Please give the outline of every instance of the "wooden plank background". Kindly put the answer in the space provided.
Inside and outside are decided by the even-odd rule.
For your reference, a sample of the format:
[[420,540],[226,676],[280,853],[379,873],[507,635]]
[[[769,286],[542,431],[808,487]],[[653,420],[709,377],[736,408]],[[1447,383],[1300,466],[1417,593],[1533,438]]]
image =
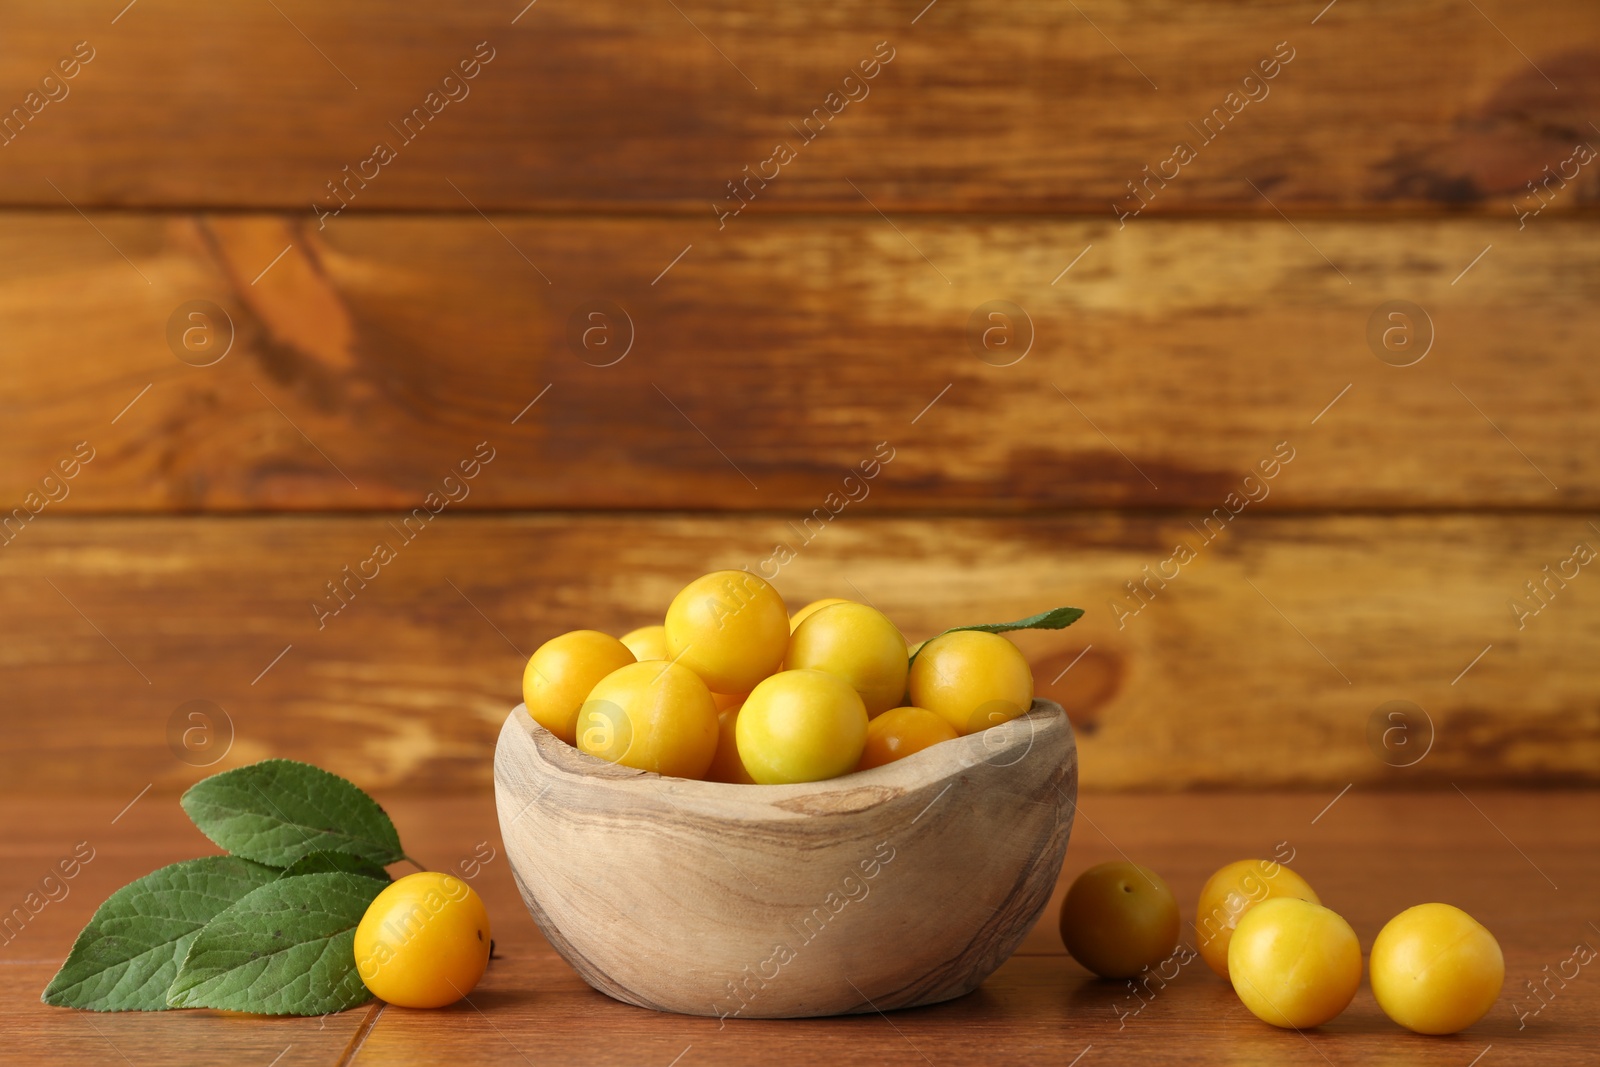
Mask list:
[[[203,6],[188,0],[143,0],[112,24],[119,5],[75,0],[37,10],[9,2],[10,42],[0,76],[16,101],[82,39],[95,56],[7,149],[0,200],[31,205],[182,206],[281,207],[303,212],[387,138],[398,157],[355,194],[351,209],[446,209],[536,210],[670,208],[714,219],[710,204],[787,140],[797,157],[756,196],[759,205],[872,213],[861,193],[884,208],[950,211],[1070,211],[1105,215],[1147,164],[1154,167],[1265,60],[1292,56],[1150,206],[1152,212],[1223,210],[1273,216],[1247,178],[1286,209],[1506,213],[1509,199],[1589,136],[1600,96],[1600,14],[1585,0],[1528,5],[1422,0],[1376,5],[1348,1],[1317,19],[1326,2],[1092,0],[1074,7],[1035,0],[870,3],[854,0],[786,9],[729,0],[646,6],[615,0],[569,5],[511,1],[440,11],[420,2]],[[435,89],[447,102],[410,143],[392,130]],[[857,95],[808,143],[793,129],[836,93]],[[493,58],[449,100],[442,80],[483,43]],[[1563,213],[1595,200],[1600,184],[1590,172],[1550,208]],[[883,43],[893,59],[860,89],[843,84]]]
[[[0,290],[10,341],[0,353],[0,405],[14,426],[0,499],[18,498],[76,441],[90,439],[98,454],[60,510],[408,509],[478,441],[489,437],[508,459],[474,487],[471,507],[812,509],[886,439],[897,458],[861,508],[1006,510],[1119,505],[1212,509],[1283,439],[1305,447],[1262,506],[1590,509],[1600,505],[1600,475],[1589,444],[1600,387],[1585,339],[1600,335],[1600,227],[1589,221],[1549,225],[1493,250],[1464,280],[1450,284],[1481,250],[1505,237],[1505,221],[1313,222],[1302,228],[1338,271],[1282,220],[1153,222],[1118,233],[1114,222],[914,219],[895,230],[878,219],[751,219],[704,245],[687,224],[670,220],[350,219],[326,231],[280,216],[102,215],[99,228],[139,266],[133,270],[77,215],[24,213],[0,237]],[[1434,349],[1415,367],[1380,363],[1365,340],[1373,309],[1396,296],[1421,303],[1433,321]],[[175,310],[199,299],[223,308],[234,348],[214,367],[187,366],[172,355],[166,327]],[[987,364],[969,345],[969,319],[996,298],[1021,306],[1032,323],[1033,349],[1010,367]],[[606,299],[627,312],[610,326],[626,357],[569,344],[569,319]],[[688,243],[694,247],[657,285],[650,282]],[[1050,281],[1088,246],[1066,281]]]
[[[779,543],[795,550],[776,583],[796,605],[827,594],[866,599],[890,614],[913,641],[960,622],[1011,619],[1050,604],[1075,603],[1090,612],[1067,632],[1019,634],[1043,695],[1062,701],[1078,726],[1085,788],[1231,786],[1585,782],[1600,760],[1591,650],[1600,634],[1600,594],[1579,578],[1522,628],[1506,605],[1528,579],[1596,533],[1578,516],[1241,516],[1207,545],[1185,519],[1103,514],[1063,518],[939,519],[838,516],[807,545],[785,518],[455,515],[445,511],[407,543],[389,517],[66,518],[40,523],[29,557],[0,551],[0,598],[13,635],[3,650],[16,715],[7,744],[29,756],[9,771],[7,787],[188,785],[217,750],[181,746],[169,732],[189,700],[211,700],[233,723],[228,765],[277,754],[321,761],[375,787],[488,788],[493,738],[519,694],[522,658],[549,635],[584,626],[618,633],[659,619],[685,574],[717,567],[763,567]],[[1423,708],[1410,749],[1373,747],[1371,720],[1394,699]],[[1168,558],[1180,540],[1199,551],[1167,586],[1149,585],[1142,607],[1125,589]],[[345,585],[344,569],[370,557],[380,541],[396,554],[369,583]]]
[[[376,787],[483,790],[496,725],[516,696],[520,656],[565,628],[651,622],[681,583],[713,566],[761,565],[817,508],[839,512],[778,578],[785,596],[858,595],[885,607],[910,634],[1074,602],[1091,613],[1071,632],[1020,637],[1046,692],[1073,710],[1091,789],[1600,782],[1600,601],[1568,559],[1600,539],[1596,425],[1600,167],[1600,10],[1582,0],[1361,3],[838,3],[789,11],[726,0],[669,5],[272,4],[239,8],[143,0],[136,4],[0,5],[0,520],[0,657],[8,692],[0,790],[174,791],[204,773],[168,733],[185,700],[213,700],[235,726],[224,766],[274,754],[314,759]],[[433,493],[439,517],[322,629],[311,604]],[[1372,716],[1389,700],[1412,700],[1431,717],[1434,746],[1410,768],[1371,740]],[[1368,339],[1381,305],[1418,304],[1420,362],[1400,368]],[[1014,304],[1021,361],[974,344],[991,301]],[[1200,550],[1135,616],[1129,590],[1187,537]],[[1129,191],[1183,139],[1200,144],[1175,177]],[[732,206],[727,183],[766,168],[780,139],[794,153]],[[382,141],[395,156],[331,193]],[[410,140],[390,126],[421,106],[427,122]],[[1216,106],[1228,122],[1210,141],[1193,130]],[[1194,531],[1220,508],[1228,529],[1212,543]],[[597,320],[611,348],[580,343]],[[878,457],[871,481],[844,481]]]

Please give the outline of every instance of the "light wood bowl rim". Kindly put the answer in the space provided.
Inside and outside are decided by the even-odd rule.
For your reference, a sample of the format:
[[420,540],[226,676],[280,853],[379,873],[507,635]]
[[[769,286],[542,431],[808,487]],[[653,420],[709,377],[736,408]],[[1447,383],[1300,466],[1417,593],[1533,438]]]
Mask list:
[[721,818],[730,818],[729,799],[739,797],[739,821],[755,822],[792,819],[809,815],[862,812],[913,790],[953,780],[972,767],[985,763],[1008,765],[1021,759],[1040,739],[1060,730],[1066,733],[1063,762],[1076,759],[1076,744],[1069,718],[1060,703],[1036,698],[1027,713],[987,730],[945,741],[886,765],[817,782],[784,785],[734,784],[672,777],[627,767],[579,751],[536,722],[520,702],[508,716],[521,726],[540,775],[582,786],[636,794],[642,802],[657,803],[665,793],[673,803]]

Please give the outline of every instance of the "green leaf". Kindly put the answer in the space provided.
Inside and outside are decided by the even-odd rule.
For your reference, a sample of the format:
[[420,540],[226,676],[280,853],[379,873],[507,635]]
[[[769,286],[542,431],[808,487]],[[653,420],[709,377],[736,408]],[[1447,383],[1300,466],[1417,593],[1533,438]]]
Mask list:
[[355,930],[370,903],[385,886],[371,877],[335,872],[283,878],[258,888],[212,919],[194,940],[166,996],[171,1007],[197,1007],[276,1015],[317,1015],[356,1007],[371,998],[358,973],[354,953]]
[[[1077,621],[1085,612],[1080,608],[1063,606],[1011,622],[976,624],[948,628],[936,637],[953,632],[973,630],[997,634],[1024,629],[1049,630],[1062,629]],[[929,643],[925,642],[918,648],[918,652]],[[915,660],[914,653],[909,659]]]
[[1012,622],[969,625],[954,627],[944,633],[965,630],[975,630],[992,633],[1001,633],[1019,630],[1032,629],[1050,630],[1063,629],[1078,620],[1084,613],[1083,609],[1062,606]]
[[384,868],[349,853],[319,851],[310,853],[288,866],[282,873],[283,878],[318,873],[343,872],[378,879],[388,883],[392,879]]
[[349,781],[314,766],[292,760],[272,759],[213,775],[192,786],[181,799],[182,806],[203,833],[227,852],[273,866],[288,867],[315,851],[348,853],[381,867],[405,858],[394,825],[375,801]]
[[194,939],[212,918],[256,889],[280,877],[276,869],[234,857],[214,856],[170,864],[121,888],[100,906],[75,942],[66,960],[40,998],[47,1004],[101,1011],[164,1010],[167,1006],[166,993]]

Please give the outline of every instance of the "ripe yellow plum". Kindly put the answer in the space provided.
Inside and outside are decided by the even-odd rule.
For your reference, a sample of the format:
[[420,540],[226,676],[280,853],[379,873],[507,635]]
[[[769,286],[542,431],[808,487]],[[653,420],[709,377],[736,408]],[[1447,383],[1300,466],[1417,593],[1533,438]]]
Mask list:
[[865,743],[868,719],[860,696],[842,679],[823,671],[802,669],[779,672],[757,685],[738,712],[736,727],[737,750],[745,768],[758,784],[782,784],[823,780],[851,772],[859,762]]
[[1173,892],[1155,872],[1127,861],[1110,861],[1087,869],[1074,880],[1063,902],[1060,917],[1061,935],[1070,955],[1087,969],[1104,978],[1131,978],[1167,959],[1177,946],[1180,930],[1179,910]]
[[975,630],[956,630],[927,641],[908,671],[910,704],[936,712],[961,734],[973,734],[1021,715],[1031,708],[1034,689],[1031,669],[1019,649],[1004,636]]
[[716,751],[718,732],[717,714],[710,691],[695,673],[684,667],[664,660],[633,663],[610,673],[594,686],[581,708],[576,722],[577,748],[587,753],[626,766],[682,778],[703,778]]
[[664,625],[655,624],[637,628],[622,636],[620,640],[634,655],[638,661],[661,659],[667,659],[665,632]]
[[898,760],[943,741],[954,739],[959,735],[943,718],[926,709],[903,705],[884,712],[869,720],[864,748],[857,770],[865,770]]
[[1199,952],[1213,971],[1224,978],[1228,977],[1228,948],[1238,921],[1250,908],[1269,898],[1290,897],[1320,904],[1320,899],[1307,882],[1295,872],[1274,861],[1251,859],[1230,863],[1219,869],[1207,880],[1200,894],[1195,919]]
[[836,604],[850,603],[850,601],[840,598],[823,598],[809,603],[795,612],[790,618],[790,627],[791,633],[809,616],[822,608]]
[[491,948],[491,932],[487,912],[479,895],[459,877],[437,872],[419,872],[394,881],[373,899],[359,923],[354,936],[354,954],[360,979],[375,996],[394,1005],[413,1008],[433,1008],[447,1006],[470,993],[486,970]]
[[865,604],[846,602],[825,606],[804,619],[791,635],[784,663],[786,669],[820,669],[841,677],[860,695],[870,718],[898,705],[905,692],[908,672],[907,646],[901,633],[884,614]]
[[688,584],[671,602],[664,623],[668,658],[696,673],[713,692],[744,693],[780,668],[789,638],[789,619],[783,600],[770,584],[746,571],[723,570],[708,574]]
[[1387,922],[1373,943],[1370,959],[1370,982],[1379,1006],[1395,1022],[1418,1033],[1437,1035],[1456,1033],[1481,1019],[1497,1001],[1503,984],[1505,968],[1502,952],[1494,936],[1466,912],[1445,903],[1428,903],[1409,908]]
[[1352,1001],[1361,979],[1362,955],[1358,939],[1347,921],[1326,907],[1297,898],[1279,897],[1256,904],[1239,921],[1228,948],[1228,970],[1232,985],[1246,1007],[1260,1019],[1277,1027],[1301,1029],[1320,1025],[1336,1017]]
[[635,661],[635,656],[623,643],[607,634],[591,630],[577,630],[553,638],[540,646],[530,658],[524,670],[523,681],[524,701],[531,717],[570,745],[575,743],[575,725],[580,706],[593,686],[612,671]]

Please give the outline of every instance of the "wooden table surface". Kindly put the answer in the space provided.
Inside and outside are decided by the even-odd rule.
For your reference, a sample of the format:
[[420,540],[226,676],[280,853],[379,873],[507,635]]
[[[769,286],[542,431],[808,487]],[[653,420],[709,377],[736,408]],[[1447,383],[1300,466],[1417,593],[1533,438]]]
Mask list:
[[[1596,1062],[1600,1041],[1600,966],[1580,965],[1600,941],[1600,793],[1451,790],[1422,793],[1089,795],[1082,800],[1057,897],[1019,952],[973,995],[937,1007],[823,1020],[730,1022],[659,1014],[617,1003],[589,989],[549,948],[522,906],[503,856],[490,797],[384,797],[409,851],[436,870],[494,851],[473,880],[492,911],[498,955],[468,1003],[429,1012],[374,1005],[322,1019],[260,1018],[202,1011],[105,1015],[44,1007],[37,997],[83,923],[112,889],[160,865],[211,850],[168,795],[146,794],[123,813],[125,799],[0,800],[0,902],[17,904],[55,861],[86,840],[95,851],[62,898],[49,904],[0,951],[0,1034],[6,1063],[227,1063],[231,1067],[411,1063],[696,1065],[714,1063],[810,1064],[867,1061],[879,1064],[1041,1063],[1325,1064],[1558,1065]],[[1060,894],[1079,870],[1122,853],[1159,871],[1173,887],[1189,921],[1202,880],[1225,861],[1293,849],[1293,864],[1354,927],[1366,947],[1386,919],[1411,904],[1441,899],[1464,907],[1494,931],[1506,953],[1507,979],[1501,998],[1485,1020],[1454,1038],[1425,1038],[1403,1031],[1383,1017],[1365,984],[1348,1010],[1328,1026],[1306,1033],[1275,1030],[1250,1016],[1227,987],[1197,959],[1165,987],[1137,998],[1124,983],[1099,982],[1066,956],[1054,926]],[[1563,971],[1538,1000],[1525,985]]]

